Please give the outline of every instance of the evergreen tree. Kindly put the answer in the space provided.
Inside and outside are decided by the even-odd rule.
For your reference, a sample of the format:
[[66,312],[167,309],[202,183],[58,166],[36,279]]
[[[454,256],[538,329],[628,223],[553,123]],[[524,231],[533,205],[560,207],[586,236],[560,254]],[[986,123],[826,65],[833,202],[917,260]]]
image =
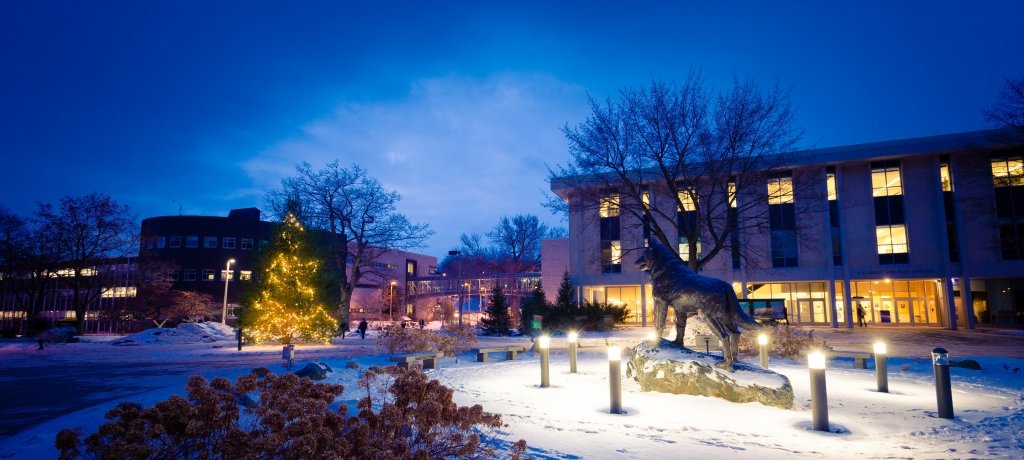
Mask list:
[[336,321],[330,316],[322,285],[323,278],[320,272],[322,264],[314,254],[313,246],[310,242],[304,228],[293,215],[289,213],[281,226],[280,233],[275,237],[263,262],[257,282],[257,291],[243,311],[240,321],[245,332],[255,342],[274,340],[287,344],[296,339],[328,342],[337,329]]
[[528,296],[524,297],[521,302],[520,331],[523,335],[530,335],[532,332],[532,323],[533,315],[544,315],[547,305],[547,301],[543,290],[539,282]]
[[574,309],[576,306],[573,301],[575,289],[570,278],[568,271],[563,274],[563,277],[557,292],[555,307],[566,310]]
[[511,320],[508,301],[500,284],[496,284],[491,296],[491,300],[487,308],[487,318],[482,319],[483,332],[488,335],[508,335],[511,327]]

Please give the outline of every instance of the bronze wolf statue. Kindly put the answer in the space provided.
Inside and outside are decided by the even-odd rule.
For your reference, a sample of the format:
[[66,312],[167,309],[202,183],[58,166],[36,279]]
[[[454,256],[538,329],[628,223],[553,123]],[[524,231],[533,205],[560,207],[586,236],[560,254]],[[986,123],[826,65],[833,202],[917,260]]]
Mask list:
[[676,343],[682,345],[688,317],[700,312],[711,330],[722,340],[724,361],[721,366],[730,372],[737,357],[741,329],[756,330],[762,326],[742,310],[732,287],[725,281],[700,275],[690,269],[673,253],[653,238],[636,263],[642,271],[649,271],[653,287],[654,309],[654,324],[657,336],[661,337],[665,326],[668,307],[673,307],[676,315]]

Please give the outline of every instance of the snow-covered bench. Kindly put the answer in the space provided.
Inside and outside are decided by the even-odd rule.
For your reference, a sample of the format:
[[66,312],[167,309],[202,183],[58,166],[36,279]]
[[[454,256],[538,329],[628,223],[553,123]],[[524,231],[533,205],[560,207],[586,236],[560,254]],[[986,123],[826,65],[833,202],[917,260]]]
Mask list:
[[399,367],[408,369],[412,363],[413,364],[422,361],[421,366],[422,369],[438,369],[438,359],[445,355],[441,352],[422,352],[402,355],[398,355],[390,357],[390,362],[396,362]]
[[501,347],[479,348],[474,349],[477,355],[477,362],[487,362],[489,353],[505,352],[507,360],[515,360],[518,353],[525,352],[526,347],[520,346],[510,346],[508,347]]
[[846,357],[853,358],[855,368],[863,369],[867,369],[866,361],[869,359],[874,359],[874,354],[870,352],[853,351],[833,350],[826,353],[830,358],[839,357]]

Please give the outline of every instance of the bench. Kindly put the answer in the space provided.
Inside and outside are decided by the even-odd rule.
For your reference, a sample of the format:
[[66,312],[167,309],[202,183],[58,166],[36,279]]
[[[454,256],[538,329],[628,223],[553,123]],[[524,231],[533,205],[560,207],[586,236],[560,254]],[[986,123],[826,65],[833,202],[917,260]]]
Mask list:
[[438,369],[438,358],[444,357],[442,352],[425,352],[423,353],[416,353],[389,357],[391,362],[396,362],[398,367],[408,369],[411,365],[421,361],[421,369]]
[[853,358],[855,368],[863,369],[867,369],[866,361],[869,359],[874,359],[874,353],[869,352],[834,350],[827,353],[828,357],[832,358],[837,357],[846,357]]
[[526,347],[518,346],[512,346],[510,347],[477,348],[473,350],[477,353],[477,362],[487,362],[489,353],[493,353],[502,352],[506,353],[506,360],[515,360],[518,352],[519,353],[525,352]]

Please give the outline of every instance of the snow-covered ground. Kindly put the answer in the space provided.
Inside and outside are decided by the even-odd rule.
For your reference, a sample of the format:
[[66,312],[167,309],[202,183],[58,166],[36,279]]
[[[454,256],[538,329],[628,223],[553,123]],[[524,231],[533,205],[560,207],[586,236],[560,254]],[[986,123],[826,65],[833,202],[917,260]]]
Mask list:
[[[637,384],[623,376],[623,414],[609,414],[609,372],[606,344],[632,345],[641,340],[644,330],[629,329],[602,335],[583,335],[577,374],[569,374],[564,339],[554,339],[551,361],[551,388],[540,388],[539,357],[526,353],[517,360],[476,363],[471,352],[441,360],[441,368],[427,373],[453,389],[458,404],[481,404],[487,411],[500,413],[508,425],[506,441],[527,440],[531,457],[545,459],[603,458],[973,458],[1024,458],[1024,358],[970,357],[981,364],[983,371],[952,368],[955,420],[938,419],[931,361],[917,357],[890,357],[889,393],[876,392],[874,370],[853,369],[851,360],[832,360],[826,376],[831,432],[812,431],[807,365],[791,360],[772,360],[771,368],[789,377],[796,397],[794,409],[785,410],[754,403],[738,404],[712,398],[641,392]],[[130,339],[138,346],[113,346],[110,339],[63,345],[56,352],[62,362],[133,362],[141,365],[172,356],[187,365],[191,361],[204,372],[234,377],[259,364],[283,373],[278,347],[252,347],[236,352],[231,331],[212,328],[190,333],[148,332]],[[104,420],[102,415],[119,401],[110,400],[56,417],[0,441],[0,458],[54,458],[53,436],[62,428],[79,426],[92,433]],[[322,360],[335,369],[326,381],[345,384],[343,399],[353,402],[361,396],[355,382],[367,365],[388,365],[387,355],[376,349],[369,337],[365,341],[346,339],[333,346],[299,347],[297,357]],[[159,388],[132,396],[131,400],[149,405],[183,391],[184,376],[168,375]],[[0,363],[16,364],[33,358],[33,344],[0,345]],[[114,386],[132,385],[131,379],[113,371],[105,383]],[[481,338],[482,344],[514,342],[529,343],[527,338],[503,339]],[[202,368],[212,362],[224,364],[221,369]],[[345,367],[351,360],[359,364],[359,370]],[[14,379],[0,376],[0,384]]]

